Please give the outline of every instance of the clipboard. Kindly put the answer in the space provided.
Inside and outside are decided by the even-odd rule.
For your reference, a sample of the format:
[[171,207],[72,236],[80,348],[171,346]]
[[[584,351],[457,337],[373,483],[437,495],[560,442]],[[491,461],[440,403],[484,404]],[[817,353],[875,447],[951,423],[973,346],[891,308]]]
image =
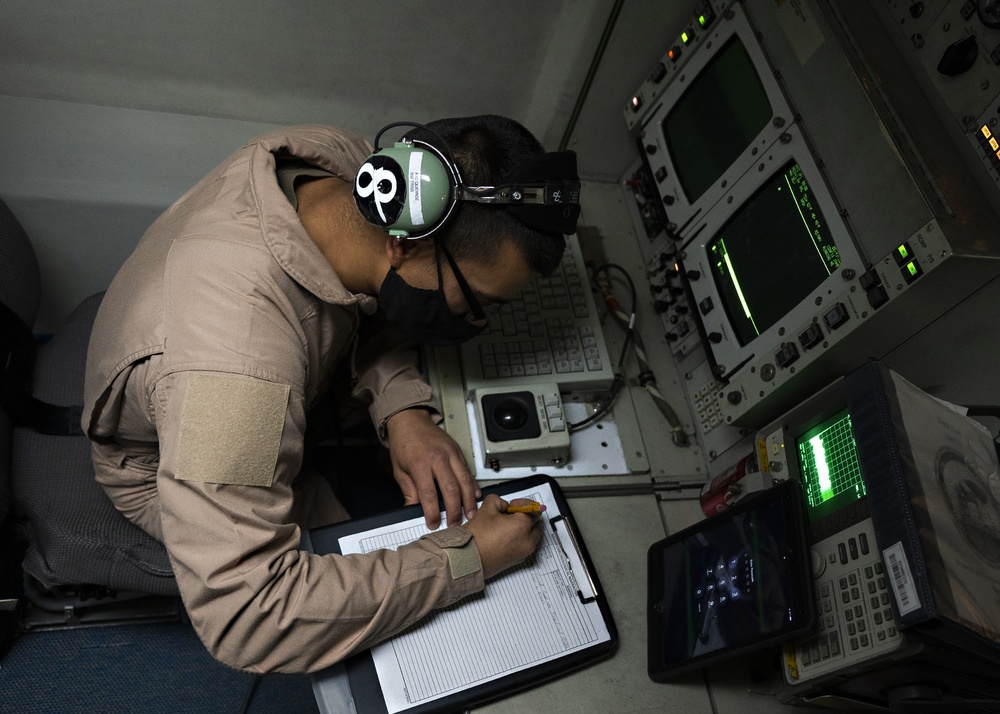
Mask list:
[[[512,616],[526,619],[530,608],[548,608],[537,614],[554,619],[553,606],[547,598],[563,597],[561,603],[574,621],[574,628],[585,633],[576,645],[536,663],[523,663],[517,669],[464,683],[458,688],[437,693],[431,698],[407,690],[408,701],[403,708],[389,708],[376,664],[378,657],[383,664],[388,650],[405,650],[399,643],[405,638],[428,634],[423,628],[444,627],[441,613],[447,612],[449,617],[461,616],[461,608],[482,607],[485,599],[471,596],[442,611],[434,611],[414,626],[370,650],[352,656],[331,670],[329,677],[340,685],[346,678],[355,714],[388,714],[392,711],[419,714],[460,711],[528,689],[608,657],[618,648],[618,633],[600,582],[564,495],[554,479],[544,474],[483,487],[483,495],[494,493],[502,497],[538,489],[550,494],[557,514],[543,515],[546,532],[535,556],[488,581],[483,593],[489,593],[491,587],[504,592],[520,579],[530,578],[536,585],[541,581],[540,570],[558,586],[555,592],[545,592],[537,602],[519,599],[517,611]],[[348,521],[313,530],[309,533],[313,551],[318,554],[343,553],[342,544],[374,530],[424,517],[420,505],[414,505],[366,518]],[[463,635],[485,658],[490,646],[489,633],[464,631]],[[317,696],[322,696],[324,672],[313,677]],[[551,643],[556,647],[566,645],[564,632],[559,643]],[[438,651],[434,654],[445,657],[450,651]],[[587,628],[594,625],[592,634]]]

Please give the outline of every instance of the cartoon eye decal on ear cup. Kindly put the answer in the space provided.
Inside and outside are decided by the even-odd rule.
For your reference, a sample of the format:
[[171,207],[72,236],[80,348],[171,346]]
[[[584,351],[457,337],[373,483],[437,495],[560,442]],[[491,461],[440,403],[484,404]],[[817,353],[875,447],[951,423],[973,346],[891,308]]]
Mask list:
[[383,227],[391,226],[398,220],[405,204],[406,181],[401,168],[396,161],[388,157],[373,155],[360,168],[355,179],[354,192],[357,205],[367,220]]

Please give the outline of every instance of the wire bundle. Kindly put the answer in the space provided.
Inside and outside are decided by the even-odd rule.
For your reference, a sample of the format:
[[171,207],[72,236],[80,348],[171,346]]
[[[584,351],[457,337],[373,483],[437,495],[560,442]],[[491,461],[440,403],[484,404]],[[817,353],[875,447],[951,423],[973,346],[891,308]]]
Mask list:
[[[619,394],[624,380],[624,363],[629,347],[633,345],[639,368],[637,382],[649,393],[657,407],[670,424],[672,442],[678,446],[689,446],[689,440],[675,412],[666,401],[658,388],[655,375],[649,365],[645,348],[641,336],[635,329],[637,298],[634,282],[626,271],[618,265],[609,263],[595,270],[595,280],[602,294],[609,313],[626,332],[614,378],[607,397],[599,403],[595,412],[582,421],[569,425],[570,432],[576,431],[599,420],[608,412]],[[623,276],[629,287],[631,306],[631,312],[627,313],[622,307],[613,292],[609,270],[614,270]]]

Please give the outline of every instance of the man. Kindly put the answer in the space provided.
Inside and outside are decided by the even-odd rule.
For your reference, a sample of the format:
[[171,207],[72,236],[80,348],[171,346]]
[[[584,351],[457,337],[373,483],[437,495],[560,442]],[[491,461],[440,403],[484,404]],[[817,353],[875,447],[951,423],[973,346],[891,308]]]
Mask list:
[[[476,510],[478,490],[457,445],[435,423],[429,388],[420,377],[413,340],[438,344],[466,339],[480,330],[488,306],[512,299],[535,274],[553,271],[565,246],[563,235],[525,225],[523,212],[469,201],[456,206],[446,225],[419,241],[391,235],[363,218],[355,202],[353,180],[372,147],[357,136],[327,127],[305,126],[264,134],[236,152],[174,204],[147,231],[105,296],[90,340],[83,425],[91,440],[97,479],[123,514],[166,545],[193,626],[214,657],[241,670],[298,672],[318,670],[403,629],[427,613],[483,589],[484,580],[531,555],[541,535],[537,517],[506,513],[507,503],[492,495]],[[393,469],[407,503],[421,503],[430,528],[440,526],[438,491],[445,502],[447,526],[403,548],[360,556],[315,556],[299,550],[302,530],[349,517],[324,480],[303,466],[307,414],[327,392],[336,366],[347,366],[353,395],[367,402],[371,418],[390,452]],[[437,121],[410,134],[453,156],[467,186],[495,186],[544,154],[537,142],[521,125],[498,116]]]

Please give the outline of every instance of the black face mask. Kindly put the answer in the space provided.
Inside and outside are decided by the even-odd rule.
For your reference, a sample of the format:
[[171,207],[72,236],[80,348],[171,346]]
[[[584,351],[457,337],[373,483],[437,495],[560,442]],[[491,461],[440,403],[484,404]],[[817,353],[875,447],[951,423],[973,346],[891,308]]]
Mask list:
[[486,325],[476,325],[451,311],[441,286],[441,266],[438,260],[438,289],[432,290],[413,287],[400,277],[394,268],[390,268],[378,294],[378,302],[387,319],[394,324],[415,343],[428,346],[449,346],[459,344],[477,336],[485,329]]

